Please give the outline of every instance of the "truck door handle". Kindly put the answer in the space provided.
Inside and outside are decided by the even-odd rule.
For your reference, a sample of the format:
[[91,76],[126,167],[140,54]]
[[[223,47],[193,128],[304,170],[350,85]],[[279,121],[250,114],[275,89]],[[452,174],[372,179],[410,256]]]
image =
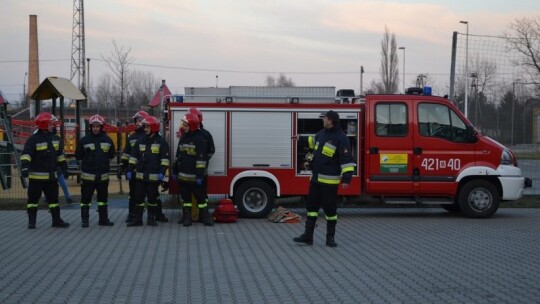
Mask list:
[[421,147],[414,147],[413,150],[413,154],[422,154],[423,150]]
[[376,147],[370,147],[369,150],[370,154],[377,154],[379,153],[379,149]]

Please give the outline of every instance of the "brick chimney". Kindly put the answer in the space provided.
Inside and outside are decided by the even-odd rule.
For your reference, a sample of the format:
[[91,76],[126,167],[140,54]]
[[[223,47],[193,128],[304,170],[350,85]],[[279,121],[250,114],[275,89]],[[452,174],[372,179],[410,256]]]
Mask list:
[[[28,72],[28,96],[31,96],[34,91],[36,90],[39,85],[39,59],[38,44],[37,21],[37,15],[29,15],[29,49]],[[30,108],[31,117],[34,118],[34,108],[32,105]],[[33,102],[30,103],[33,104]]]

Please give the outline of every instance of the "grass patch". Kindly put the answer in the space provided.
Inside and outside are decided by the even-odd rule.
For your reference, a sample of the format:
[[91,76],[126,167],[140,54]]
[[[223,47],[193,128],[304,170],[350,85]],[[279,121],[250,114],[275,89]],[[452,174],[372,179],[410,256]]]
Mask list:
[[518,161],[519,164],[519,160],[524,159],[540,159],[540,152],[514,152]]
[[501,202],[500,207],[501,208],[540,208],[540,196],[534,195],[530,195],[522,197],[520,200],[513,201]]

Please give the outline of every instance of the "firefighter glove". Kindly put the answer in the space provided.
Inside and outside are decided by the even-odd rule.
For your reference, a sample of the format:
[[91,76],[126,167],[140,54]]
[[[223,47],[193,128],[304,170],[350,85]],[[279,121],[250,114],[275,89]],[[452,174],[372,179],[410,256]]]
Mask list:
[[28,170],[29,169],[25,168],[21,170],[21,176],[24,178],[28,178],[29,175]]
[[163,173],[159,173],[158,176],[158,180],[161,181],[164,179],[164,174]]
[[161,184],[161,188],[162,188],[161,192],[165,192],[168,191],[169,187],[168,183],[164,181],[162,181]]
[[196,178],[196,183],[198,186],[202,186],[203,182],[203,179],[202,178],[198,178],[197,180]]
[[127,180],[131,180],[132,178],[132,172],[128,171],[126,174],[126,178]]
[[122,179],[122,175],[126,174],[125,173],[125,169],[121,167],[120,166],[117,170],[117,177],[120,181]]

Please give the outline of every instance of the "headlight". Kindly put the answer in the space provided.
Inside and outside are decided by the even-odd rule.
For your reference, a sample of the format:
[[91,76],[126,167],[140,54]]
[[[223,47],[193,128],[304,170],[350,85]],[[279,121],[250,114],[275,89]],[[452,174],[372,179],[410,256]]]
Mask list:
[[503,165],[516,165],[514,156],[510,150],[506,149],[504,149],[501,155],[501,160],[500,164]]

